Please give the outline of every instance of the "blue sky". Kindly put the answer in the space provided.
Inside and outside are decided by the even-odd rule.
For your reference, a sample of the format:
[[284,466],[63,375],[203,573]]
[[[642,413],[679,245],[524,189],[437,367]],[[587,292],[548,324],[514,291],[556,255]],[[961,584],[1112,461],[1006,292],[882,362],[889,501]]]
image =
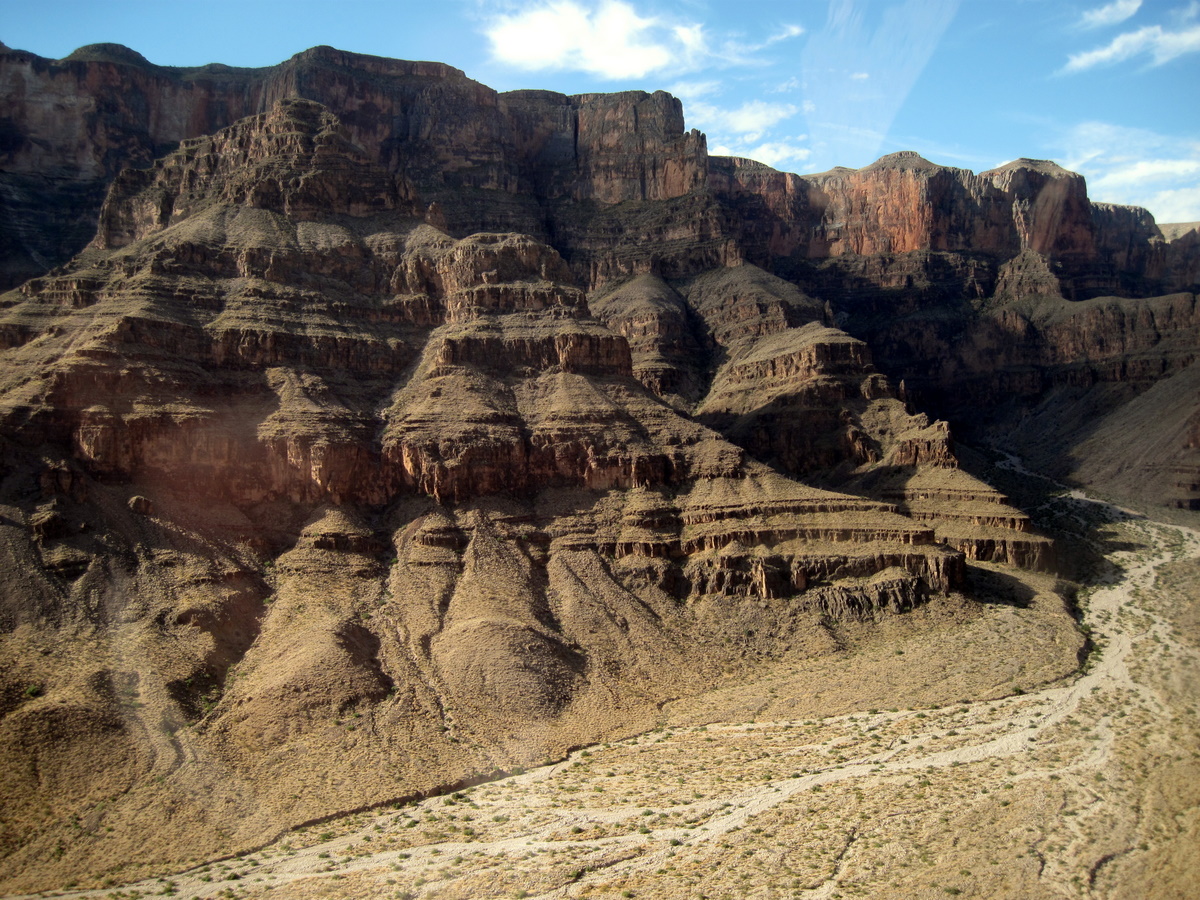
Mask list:
[[316,43],[383,56],[444,61],[497,90],[534,87],[570,93],[666,88],[684,101],[687,124],[706,132],[711,152],[750,156],[790,172],[817,172],[839,165],[859,168],[886,153],[909,148],[940,164],[981,171],[1021,156],[1051,159],[1086,176],[1092,199],[1147,206],[1160,222],[1200,220],[1200,0],[626,0],[343,0],[337,3],[300,0],[211,0],[201,3],[0,0],[0,41],[55,59],[86,43],[119,42],[161,65],[272,65]]

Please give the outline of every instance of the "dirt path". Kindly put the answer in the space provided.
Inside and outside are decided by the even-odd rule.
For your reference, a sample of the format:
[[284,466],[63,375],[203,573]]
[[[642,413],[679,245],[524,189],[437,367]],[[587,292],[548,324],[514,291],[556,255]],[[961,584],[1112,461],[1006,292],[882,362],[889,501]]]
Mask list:
[[[1111,517],[1129,547],[1109,554],[1115,575],[1086,598],[1085,618],[1097,647],[1083,673],[1064,683],[1019,696],[939,708],[878,711],[815,720],[664,728],[636,739],[577,752],[563,762],[454,795],[379,814],[360,815],[295,834],[260,854],[114,890],[61,895],[131,899],[169,892],[181,897],[427,897],[784,896],[824,900],[866,892],[873,896],[1114,897],[1170,836],[1143,815],[1145,751],[1164,740],[1154,723],[1196,719],[1195,696],[1171,693],[1168,668],[1197,663],[1196,649],[1180,639],[1155,602],[1157,576],[1167,563],[1200,558],[1200,533],[1123,516],[1113,509]],[[1074,496],[1079,516],[1093,525],[1110,510]]]

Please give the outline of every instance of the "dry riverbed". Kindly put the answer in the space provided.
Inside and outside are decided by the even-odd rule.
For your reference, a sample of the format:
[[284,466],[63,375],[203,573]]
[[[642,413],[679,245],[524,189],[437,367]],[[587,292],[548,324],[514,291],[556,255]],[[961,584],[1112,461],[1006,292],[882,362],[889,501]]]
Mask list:
[[[757,681],[667,707],[663,727],[637,738],[580,750],[564,761],[444,797],[348,817],[293,833],[253,855],[213,863],[172,876],[101,890],[41,895],[121,899],[168,895],[186,898],[714,898],[1190,898],[1200,894],[1200,533],[1124,515],[1078,496],[1057,501],[1105,551],[1108,564],[1080,596],[1093,647],[1082,670],[1064,677],[1017,629],[1037,627],[1037,601],[989,608],[966,624],[952,614],[955,642],[919,641],[900,628],[835,659],[782,666]],[[976,578],[1007,578],[983,567]],[[993,641],[1009,641],[999,655]]]

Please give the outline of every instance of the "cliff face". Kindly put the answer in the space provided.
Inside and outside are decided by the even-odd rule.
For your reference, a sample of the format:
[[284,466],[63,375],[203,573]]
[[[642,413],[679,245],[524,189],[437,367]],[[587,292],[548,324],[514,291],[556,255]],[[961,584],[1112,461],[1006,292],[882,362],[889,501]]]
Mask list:
[[[934,413],[1006,441],[1012,450],[1037,456],[1064,477],[1098,471],[1070,449],[1091,436],[1090,425],[1069,410],[1084,391],[1093,417],[1112,414],[1144,390],[1191,367],[1196,357],[1197,232],[1190,226],[1161,231],[1145,210],[1089,202],[1083,179],[1049,162],[1023,159],[982,174],[936,166],[911,153],[897,153],[859,170],[838,169],[816,176],[789,176],[746,161],[719,161],[709,182],[749,223],[740,232],[747,258],[771,258],[774,269],[834,308],[838,324],[868,344],[880,369],[908,386],[908,396]],[[1146,459],[1131,451],[1116,468],[1166,473],[1125,489],[1154,503],[1192,509],[1197,502],[1190,475],[1200,460],[1178,430]],[[1025,409],[1041,408],[1040,422],[1056,422],[1057,443],[1044,440],[1045,429],[1016,428]],[[1070,466],[1053,465],[1054,457],[1081,460]]]
[[[1028,159],[980,176],[898,153],[864,169],[798,177],[742,160],[711,158],[669,94],[496,93],[444,65],[369,58],[318,47],[269,70],[167,69],[102,44],[56,62],[0,48],[5,270],[18,286],[0,297],[0,758],[26,762],[0,768],[0,789],[17,815],[1,834],[6,889],[33,889],[114,864],[175,864],[256,844],[280,827],[475,777],[647,726],[659,704],[788,656],[830,652],[839,622],[878,619],[966,588],[975,561],[1048,570],[1054,549],[1003,496],[961,468],[952,428],[931,411],[1001,428],[1027,410],[1050,419],[1056,397],[1085,395],[1113,424],[1151,421],[1164,402],[1187,423],[1147,450],[1175,485],[1195,493],[1196,232],[1165,238],[1146,212],[1089,203],[1080,177]],[[71,822],[135,839],[72,840]],[[1096,472],[1124,471],[1111,453]]]
[[[790,257],[795,262],[841,258],[893,260],[913,253],[969,258],[984,274],[983,292],[988,293],[1009,262],[1033,253],[1060,279],[1059,286],[1071,300],[1109,294],[1143,296],[1195,286],[1195,254],[1188,241],[1166,241],[1146,210],[1089,202],[1083,178],[1046,161],[1021,159],[982,174],[935,165],[908,150],[886,156],[860,170],[840,169],[808,177],[775,172],[762,165],[740,160],[715,160],[710,168],[710,187],[740,205],[748,220],[743,236],[752,252],[770,257]],[[875,288],[896,287],[896,277],[866,277]],[[898,274],[901,287],[920,273],[918,267]],[[976,290],[978,280],[962,279],[954,290]]]
[[[83,247],[89,228],[54,227],[56,210],[71,202],[77,218],[94,219],[106,185],[126,167],[143,168],[180,142],[212,133],[250,115],[267,113],[283,98],[307,98],[336,110],[347,139],[390,175],[401,176],[417,187],[435,223],[460,236],[480,230],[517,230],[545,237],[548,221],[541,200],[591,201],[662,200],[687,194],[705,180],[705,144],[699,132],[684,133],[680,101],[662,92],[569,97],[540,90],[500,95],[445,64],[378,59],[319,46],[269,69],[249,70],[213,65],[192,70],[154,66],[132,51],[113,45],[94,45],[57,62],[6,48],[0,51],[0,96],[5,97],[5,117],[0,124],[0,165],[5,183],[5,288],[60,263]],[[496,197],[481,205],[465,195],[480,191]]]
[[[0,91],[5,98],[0,160],[5,187],[5,269],[9,286],[61,262],[86,244],[90,229],[106,186],[126,167],[143,168],[180,141],[207,135],[248,115],[266,113],[283,98],[308,98],[335,110],[347,137],[373,163],[410,184],[432,223],[460,237],[481,230],[518,230],[552,242],[590,285],[646,270],[684,276],[688,270],[746,259],[768,267],[777,256],[810,259],[933,251],[987,256],[994,267],[1028,249],[1061,269],[1068,296],[1079,299],[1104,293],[1165,293],[1190,287],[1197,277],[1197,250],[1186,242],[1165,242],[1146,212],[1089,202],[1082,178],[1045,161],[1021,160],[981,174],[934,165],[910,152],[892,154],[861,170],[838,169],[819,175],[795,176],[743,161],[708,157],[703,134],[686,131],[680,101],[662,92],[567,96],[547,91],[494,92],[445,64],[381,59],[318,47],[268,69],[178,69],[152,65],[127,48],[97,44],[56,62],[15,50],[0,50]],[[670,212],[628,210],[616,219],[604,214],[606,206],[676,201]],[[58,215],[69,202],[75,216]],[[715,209],[695,201],[708,196]],[[659,249],[646,254],[647,239]]]

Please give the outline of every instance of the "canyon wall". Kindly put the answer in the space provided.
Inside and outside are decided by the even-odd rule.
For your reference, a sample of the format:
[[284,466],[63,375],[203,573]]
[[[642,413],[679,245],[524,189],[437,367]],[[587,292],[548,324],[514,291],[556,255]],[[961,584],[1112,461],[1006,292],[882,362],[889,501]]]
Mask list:
[[[92,45],[58,61],[0,46],[0,96],[4,96],[4,116],[0,123],[0,170],[3,174],[5,287],[64,262],[85,244],[107,185],[125,168],[143,168],[184,140],[208,135],[249,115],[266,113],[282,98],[307,98],[336,110],[348,139],[384,170],[416,185],[434,223],[460,236],[480,230],[515,230],[547,236],[546,200],[609,204],[627,200],[662,200],[687,194],[704,181],[706,153],[702,134],[684,132],[681,103],[663,92],[568,96],[546,91],[495,92],[444,64],[375,58],[318,46],[266,70],[235,69],[219,65],[181,69],[153,65],[132,50],[115,45]],[[71,203],[79,228],[60,222],[62,207]]]
[[[167,69],[117,45],[93,45],[57,62],[0,47],[0,247],[6,288],[0,299],[0,752],[0,789],[14,814],[0,830],[5,890],[35,890],[75,876],[101,881],[109,866],[171,866],[253,845],[298,822],[457,784],[649,726],[663,703],[782,660],[839,652],[839,634],[938,600],[970,613],[973,566],[1055,567],[1054,547],[1009,500],[962,465],[963,429],[1062,461],[1062,476],[1113,479],[1154,503],[1197,503],[1197,231],[1164,234],[1145,211],[1090,202],[1080,176],[1028,159],[980,175],[896,153],[865,168],[802,176],[707,153],[704,135],[686,130],[681,103],[664,92],[569,96],[546,91],[496,92],[439,63],[386,60],[317,47],[269,69]],[[1155,439],[1118,441],[1130,427]]]
[[[375,164],[412,185],[431,222],[459,236],[482,230],[521,231],[551,242],[594,287],[600,280],[634,273],[620,263],[650,233],[661,248],[642,268],[677,275],[700,264],[698,244],[709,246],[704,262],[711,266],[746,259],[767,267],[776,256],[815,259],[944,251],[988,256],[996,266],[1028,249],[1058,268],[1072,300],[1107,292],[1144,295],[1187,289],[1197,278],[1195,241],[1165,241],[1146,211],[1090,203],[1082,178],[1045,161],[1023,160],[980,174],[935,165],[910,152],[894,153],[864,168],[804,176],[781,173],[751,161],[708,157],[703,134],[686,131],[681,103],[662,91],[568,96],[543,90],[497,93],[444,64],[391,60],[317,47],[265,69],[234,69],[216,64],[190,69],[157,66],[119,45],[92,45],[56,61],[0,46],[0,96],[5,97],[0,156],[5,188],[4,269],[7,287],[64,261],[86,243],[106,186],[126,167],[143,168],[182,141],[211,133],[248,115],[265,113],[283,98],[307,98],[335,110],[348,138]],[[672,229],[657,211],[629,209],[614,221],[605,208],[676,200]],[[69,202],[77,214],[68,220],[61,211]]]

